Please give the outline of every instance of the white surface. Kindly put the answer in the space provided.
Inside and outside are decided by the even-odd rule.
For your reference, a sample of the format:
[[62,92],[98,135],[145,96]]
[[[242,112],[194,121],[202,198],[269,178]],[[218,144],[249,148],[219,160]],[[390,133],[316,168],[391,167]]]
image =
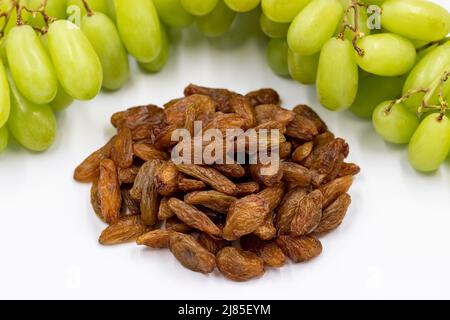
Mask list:
[[[161,299],[241,299],[390,298],[450,298],[450,231],[450,160],[436,175],[426,176],[414,172],[407,164],[405,149],[387,145],[376,136],[370,123],[359,120],[346,113],[329,113],[319,106],[313,90],[274,76],[265,64],[263,42],[253,38],[230,46],[221,41],[210,42],[196,37],[186,37],[173,50],[170,63],[160,75],[144,75],[136,70],[127,86],[118,93],[100,95],[95,101],[75,104],[58,118],[60,130],[55,146],[45,154],[31,154],[16,147],[0,156],[0,298],[88,298]],[[78,184],[72,180],[73,169],[84,157],[104,143],[113,132],[109,122],[110,114],[126,107],[150,102],[161,104],[182,93],[183,87],[191,82],[203,85],[225,87],[244,92],[263,87],[275,87],[282,96],[285,107],[305,102],[316,108],[336,134],[347,139],[351,147],[351,160],[361,165],[363,171],[352,188],[353,203],[342,228],[323,239],[324,251],[321,257],[308,264],[290,265],[279,270],[269,270],[264,278],[246,283],[233,283],[218,275],[204,276],[182,268],[168,252],[147,250],[132,244],[113,247],[101,247],[96,241],[104,226],[96,217],[90,206],[88,185]]]

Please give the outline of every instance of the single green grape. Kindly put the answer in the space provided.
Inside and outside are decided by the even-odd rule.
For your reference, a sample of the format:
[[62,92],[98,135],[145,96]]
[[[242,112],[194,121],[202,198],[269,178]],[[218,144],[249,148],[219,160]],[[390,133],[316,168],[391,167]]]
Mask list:
[[317,76],[317,92],[319,100],[323,106],[330,110],[336,111],[348,109],[355,100],[358,90],[358,67],[356,63],[353,45],[350,40],[337,38],[331,38],[324,46],[321,52],[319,62]]
[[400,98],[402,94],[402,89],[405,81],[405,77],[382,77],[370,74],[366,74],[365,76],[360,76],[360,80],[359,84],[358,93],[354,102],[350,109],[352,113],[362,118],[372,119],[373,113],[376,107],[383,102]]
[[[47,4],[45,8],[45,11],[47,15],[58,20],[62,19],[66,19],[67,15],[66,16],[67,0],[48,0]],[[28,20],[28,24],[39,27],[42,27],[46,24],[41,14],[38,14],[34,17],[31,15]],[[42,0],[28,0],[28,8],[35,10],[39,9],[42,4]]]
[[262,0],[262,9],[265,15],[271,20],[275,22],[282,23],[288,23],[292,22],[297,15],[312,1],[310,0]]
[[220,0],[216,7],[211,12],[204,16],[196,17],[196,24],[200,32],[204,35],[208,37],[218,37],[223,35],[227,33],[233,23],[236,16],[236,12],[232,10],[221,0]]
[[383,3],[382,8],[382,26],[389,31],[412,39],[428,41],[437,41],[447,36],[450,31],[450,13],[444,8],[437,4],[430,1],[420,0],[388,0]]
[[6,125],[2,127],[0,127],[0,154],[7,148],[9,140],[9,133]]
[[339,0],[313,0],[299,13],[290,26],[288,33],[288,44],[291,49],[298,54],[303,55],[312,55],[320,51],[325,43],[332,37],[343,14],[344,9]]
[[170,49],[170,45],[168,37],[166,30],[162,27],[161,29],[163,37],[162,38],[162,49],[158,57],[153,61],[149,63],[139,63],[139,65],[143,70],[151,73],[155,73],[159,72],[163,69],[167,62],[169,57]]
[[175,28],[184,28],[188,27],[193,24],[194,20],[194,16],[185,10],[181,4],[181,0],[153,0],[155,6],[159,16],[161,19],[167,26]]
[[450,119],[446,116],[441,117],[441,115],[435,113],[427,116],[420,124],[413,136],[409,145],[409,160],[412,166],[417,170],[421,172],[433,172],[437,170],[446,159],[449,154],[450,148]]
[[54,112],[59,112],[64,110],[70,106],[73,103],[74,99],[69,95],[65,92],[64,88],[60,85],[58,87],[58,91],[56,96],[52,102],[50,102],[50,106]]
[[54,142],[56,134],[56,119],[49,105],[38,105],[31,102],[23,97],[15,85],[11,75],[8,74],[11,96],[11,113],[7,124],[9,131],[16,140],[24,147],[32,151],[39,152],[47,150]]
[[97,11],[94,15],[90,16],[88,15],[84,16],[81,22],[81,29],[91,43],[99,58],[103,69],[103,88],[110,90],[118,90],[128,81],[130,72],[129,71],[129,66],[128,55],[122,43],[116,27],[113,21],[106,15]]
[[416,59],[416,51],[412,43],[407,39],[397,35],[389,33],[381,33],[367,36],[359,40],[356,44],[364,51],[364,55],[360,56],[357,52],[356,54],[358,65],[365,71],[381,76],[398,76],[407,73],[414,66]]
[[9,117],[10,113],[10,91],[8,82],[5,68],[4,67],[3,63],[0,59],[0,127],[3,127],[7,121]]
[[273,72],[280,76],[288,76],[289,72],[287,59],[288,55],[288,49],[289,49],[287,44],[286,39],[270,39],[267,49],[267,60],[269,65]]
[[219,0],[181,0],[181,3],[185,10],[191,14],[195,16],[203,16],[209,14],[216,7],[219,2]]
[[376,107],[373,113],[373,123],[376,131],[385,141],[396,144],[408,144],[420,123],[419,119],[416,114],[411,112],[401,103],[396,104],[391,107],[391,101],[385,101]]
[[262,30],[268,37],[273,38],[286,38],[290,25],[289,23],[280,23],[272,21],[263,13],[262,13],[260,17],[260,26]]
[[57,92],[58,82],[52,62],[38,36],[31,26],[27,25],[21,25],[12,29],[8,35],[6,49],[10,70],[17,86],[21,92],[27,99],[36,104],[47,104],[55,98]]
[[288,64],[289,72],[292,78],[301,84],[310,85],[314,84],[316,81],[320,55],[319,53],[309,56],[305,56],[299,55],[290,49],[288,51]]
[[60,83],[66,92],[75,99],[82,100],[89,100],[94,98],[99,92],[102,86],[103,76],[102,66],[100,60],[91,44],[79,27],[69,21],[63,20],[58,20],[50,25],[48,36],[48,48]]
[[225,0],[226,5],[231,9],[234,11],[242,13],[242,12],[246,12],[250,11],[254,9],[260,4],[261,0]]
[[140,62],[146,63],[152,61],[157,58],[161,50],[162,35],[158,15],[152,1],[146,0],[115,0],[117,26],[122,40],[129,53],[135,57]]

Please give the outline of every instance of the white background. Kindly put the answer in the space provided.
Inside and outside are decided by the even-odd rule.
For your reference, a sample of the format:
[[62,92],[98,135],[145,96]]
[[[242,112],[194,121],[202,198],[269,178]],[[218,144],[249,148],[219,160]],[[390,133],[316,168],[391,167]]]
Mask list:
[[[435,174],[427,176],[416,173],[408,164],[404,148],[388,145],[379,139],[370,123],[357,119],[348,113],[329,113],[317,103],[314,90],[273,75],[264,62],[264,40],[253,36],[249,38],[242,34],[242,27],[231,35],[223,40],[209,41],[191,34],[175,42],[168,67],[159,75],[145,75],[135,68],[130,82],[118,93],[102,93],[96,100],[86,103],[76,103],[67,111],[58,116],[59,134],[55,145],[45,154],[32,154],[13,145],[0,159],[0,298],[64,298],[185,299],[246,299],[387,298],[450,298],[450,160]],[[152,251],[132,244],[113,247],[102,247],[96,241],[104,226],[96,217],[90,206],[88,186],[72,181],[73,168],[86,156],[105,142],[114,133],[109,122],[110,114],[130,106],[149,103],[161,104],[181,94],[184,87],[191,82],[203,85],[230,88],[243,93],[262,87],[275,87],[283,97],[284,106],[291,107],[299,103],[308,103],[321,114],[334,132],[347,139],[351,147],[351,160],[361,165],[363,171],[352,188],[353,203],[345,222],[339,230],[323,238],[324,252],[318,259],[306,264],[290,265],[279,270],[269,270],[263,278],[245,283],[233,283],[216,274],[206,276],[194,273],[181,267],[168,251]],[[441,4],[450,9],[448,1],[440,0]]]

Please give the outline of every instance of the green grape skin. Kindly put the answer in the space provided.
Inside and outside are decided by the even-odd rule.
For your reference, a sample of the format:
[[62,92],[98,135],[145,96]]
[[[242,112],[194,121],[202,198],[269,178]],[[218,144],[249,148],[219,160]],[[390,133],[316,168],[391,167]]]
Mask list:
[[185,10],[181,4],[181,0],[153,0],[155,6],[157,11],[160,18],[167,26],[175,28],[184,28],[188,27],[192,25],[194,21],[194,16]]
[[216,7],[209,14],[202,16],[196,18],[196,23],[197,27],[202,34],[206,36],[211,38],[223,36],[225,34],[229,31],[231,26],[233,23],[236,16],[236,12],[232,10],[221,0],[220,0]]
[[81,22],[81,29],[91,43],[99,58],[100,59],[103,71],[103,88],[110,90],[118,90],[128,81],[130,73],[129,66],[128,55],[122,43],[116,27],[113,21],[106,15],[97,11],[94,15],[90,16],[88,15],[84,16]]
[[[364,7],[358,6],[358,28],[359,32],[366,36],[371,34],[371,31],[367,24],[368,15],[367,17],[367,11]],[[355,17],[354,11],[350,10],[347,14],[344,15],[341,21],[338,25],[338,27],[336,35],[337,35],[341,32],[343,22],[345,15],[347,18],[347,23],[353,27],[355,22],[354,16]],[[344,34],[346,39],[352,41],[355,36],[354,32],[347,27]],[[340,0],[344,8],[350,7],[352,0]]]
[[3,127],[7,121],[9,117],[10,113],[10,91],[7,77],[5,68],[2,61],[0,59],[0,127]]
[[450,121],[447,116],[443,116],[441,120],[441,114],[434,113],[427,116],[420,124],[413,136],[410,142],[408,152],[409,161],[414,168],[420,172],[429,173],[436,171],[446,159],[449,154],[450,148]]
[[357,53],[355,53],[358,65],[365,71],[381,76],[398,76],[407,73],[414,66],[416,59],[416,50],[411,42],[407,39],[397,35],[389,33],[381,33],[367,36],[359,40],[357,44],[364,52],[364,56],[361,56]]
[[8,35],[6,49],[9,67],[15,82],[20,91],[27,99],[36,104],[47,104],[55,98],[57,92],[58,82],[52,62],[38,36],[31,26],[27,25],[21,25],[12,29]]
[[313,0],[299,13],[292,23],[288,32],[288,44],[291,49],[298,54],[303,55],[312,55],[320,51],[325,43],[332,37],[342,17],[344,9],[339,0]]
[[61,85],[59,85],[57,94],[53,101],[49,104],[53,111],[55,112],[59,112],[64,110],[70,106],[73,103],[74,99],[65,92]]
[[[48,0],[47,4],[45,8],[45,11],[47,15],[58,20],[62,19],[66,19],[67,15],[66,14],[67,0]],[[31,16],[28,20],[28,24],[39,27],[43,27],[45,24],[43,16],[39,14],[35,17]],[[28,8],[35,10],[39,9],[42,3],[42,0],[28,0]]]
[[129,53],[139,61],[145,63],[150,62],[157,58],[161,50],[162,34],[158,15],[152,1],[146,0],[115,0],[117,25],[122,41]]
[[9,139],[9,134],[8,130],[6,126],[2,126],[4,127],[0,127],[0,154],[7,148]]
[[360,76],[360,80],[359,84],[358,93],[354,102],[350,109],[353,114],[359,117],[367,119],[372,119],[373,113],[376,107],[384,101],[393,100],[399,98],[402,94],[402,89],[405,81],[405,77],[382,77],[370,74],[366,74],[365,76]]
[[78,26],[66,20],[58,20],[50,25],[48,36],[48,47],[56,72],[59,82],[67,93],[72,97],[78,100],[90,100],[97,96],[102,86],[103,76],[102,66],[100,60],[91,44]]
[[268,44],[266,54],[268,63],[270,67],[274,73],[280,76],[289,76],[289,72],[287,59],[288,55],[288,47],[287,43],[285,39],[271,39]]
[[[108,14],[110,11],[107,0],[87,0],[88,5],[91,10],[95,12],[100,12],[106,14]],[[87,12],[82,0],[64,0],[67,1],[67,9],[71,6],[76,6],[80,9],[80,13],[81,17],[84,17],[87,13]]]
[[388,0],[383,3],[382,8],[382,26],[389,31],[412,39],[428,41],[437,41],[447,36],[450,31],[450,13],[443,7],[430,1],[418,0]]
[[241,13],[250,11],[254,9],[260,4],[261,0],[225,0],[226,5],[231,9],[236,12],[240,12]]
[[[6,28],[5,26],[5,22],[6,24],[5,18],[0,18],[0,30],[4,28],[4,36],[8,35],[9,31],[16,26],[17,16],[16,10],[13,10],[7,23]],[[12,6],[12,0],[0,0],[0,12],[8,12],[8,11]]]
[[309,56],[302,56],[297,54],[289,48],[288,53],[288,63],[289,73],[293,80],[305,85],[310,85],[315,84],[317,76],[317,72],[319,63],[320,53]]
[[373,122],[376,132],[386,141],[395,144],[408,144],[410,141],[420,123],[419,119],[416,114],[412,113],[401,103],[395,104],[389,111],[389,106],[391,105],[391,101],[385,101],[376,107],[373,113]]
[[280,23],[272,21],[263,13],[262,13],[260,17],[260,25],[261,29],[268,37],[273,38],[286,38],[290,25],[289,23]]
[[352,43],[347,39],[331,38],[324,46],[321,52],[319,62],[317,76],[317,93],[320,101],[323,106],[330,110],[337,111],[348,109],[353,103],[356,97],[358,90],[358,82],[359,76]]
[[203,16],[208,14],[213,11],[213,10],[217,5],[219,2],[219,0],[181,0],[181,3],[184,9],[191,14],[195,16]]
[[270,20],[275,22],[282,23],[288,23],[292,22],[297,15],[312,1],[310,0],[262,0],[261,6],[264,13]]
[[116,19],[116,13],[115,9],[114,0],[106,0],[107,6],[107,14],[115,23]]
[[167,33],[164,28],[161,28],[162,34],[162,49],[158,57],[153,61],[149,63],[139,63],[139,65],[144,71],[152,73],[156,73],[161,71],[167,63],[169,57],[170,49],[170,45]]
[[421,48],[417,49],[416,64],[420,62],[426,55],[435,49],[439,46],[439,43],[430,43],[430,44]]
[[[403,89],[403,94],[405,95],[411,91],[421,89],[432,89],[433,86],[436,86],[436,82],[440,80],[445,71],[450,69],[450,44],[444,44],[433,50],[423,57],[412,70],[408,76]],[[406,101],[405,104],[409,109],[417,110],[425,96],[425,93],[417,93]]]
[[380,6],[387,0],[362,0],[359,2],[371,5],[376,5]]
[[8,129],[11,134],[22,146],[31,151],[40,152],[47,150],[54,142],[56,134],[56,120],[52,110],[49,105],[38,105],[31,102],[22,96],[16,86],[10,74],[8,74],[11,96],[11,113],[8,122]]

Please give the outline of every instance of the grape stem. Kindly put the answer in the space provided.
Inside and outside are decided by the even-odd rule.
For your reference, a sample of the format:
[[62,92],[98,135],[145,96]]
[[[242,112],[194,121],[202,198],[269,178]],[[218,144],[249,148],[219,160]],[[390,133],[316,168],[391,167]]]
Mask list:
[[3,12],[0,12],[0,19],[4,18],[4,23],[1,29],[0,30],[0,39],[2,39],[4,37],[6,28],[8,24],[12,13],[16,8],[17,4],[17,0],[13,0],[9,9]]
[[31,13],[34,19],[39,14],[41,15],[44,21],[45,25],[43,28],[40,28],[33,26],[33,29],[38,32],[42,34],[47,34],[50,23],[54,22],[56,19],[47,15],[46,11],[45,10],[47,6],[48,0],[42,0],[42,1],[38,9],[34,10],[27,8],[29,7],[18,5],[20,4],[16,4],[17,16],[17,25],[23,25],[24,23],[22,19],[22,12],[25,11]]
[[[389,114],[393,107],[396,105],[404,102],[414,95],[420,93],[427,93],[431,90],[429,89],[414,89],[416,90],[411,90],[406,93],[405,95],[398,99],[392,101],[386,109],[384,113]],[[421,107],[419,109],[426,107],[432,107],[430,106],[426,106],[423,102]]]
[[87,2],[87,0],[82,0],[84,6],[87,12],[87,16],[93,16],[94,14],[94,13]]
[[[358,2],[358,0],[352,0],[350,5],[346,8],[343,19],[342,27],[340,32],[338,36],[339,39],[344,40],[345,34],[346,29],[349,29],[354,32],[354,36],[352,40],[353,47],[360,57],[362,57],[366,54],[362,48],[358,47],[357,42],[360,38],[364,37],[364,33],[359,31],[359,16],[358,14],[359,6],[366,6]],[[354,24],[352,25],[348,23],[349,14],[353,10],[354,18]]]
[[440,119],[442,120],[448,108],[448,102],[445,100],[444,95],[444,88],[445,84],[449,79],[450,75],[450,71],[446,71],[440,81],[439,98],[439,102],[441,107],[440,112]]

